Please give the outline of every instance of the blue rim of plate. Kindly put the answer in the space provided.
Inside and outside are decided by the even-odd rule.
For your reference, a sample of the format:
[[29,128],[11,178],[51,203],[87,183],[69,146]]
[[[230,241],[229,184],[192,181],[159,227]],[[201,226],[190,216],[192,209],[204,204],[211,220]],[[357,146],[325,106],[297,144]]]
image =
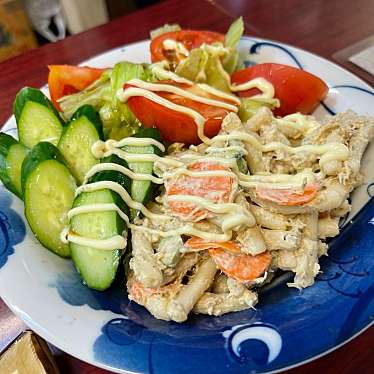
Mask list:
[[[373,265],[374,255],[369,252],[374,246],[374,201],[372,197],[356,216],[345,225],[340,235],[330,242],[329,256],[321,259],[322,274],[317,277],[315,286],[300,291],[285,287],[290,275],[283,275],[261,292],[259,304],[253,309],[219,317],[193,316],[187,323],[180,325],[175,323],[156,320],[143,308],[128,301],[123,292],[123,286],[116,284],[107,292],[101,293],[87,289],[81,283],[75,271],[60,275],[50,287],[55,287],[63,300],[71,305],[87,305],[96,310],[106,310],[123,315],[107,321],[93,347],[95,364],[106,369],[127,373],[186,373],[191,371],[209,373],[227,372],[234,373],[260,372],[265,373],[283,371],[318,358],[340,347],[371,326],[373,322],[374,306],[373,302],[374,290]],[[270,41],[244,37],[255,44],[251,47],[252,53],[264,46],[283,49],[298,66],[299,62],[286,47],[316,56],[301,49]],[[42,335],[49,336],[37,323],[30,320],[18,310],[13,310],[29,325]],[[6,232],[6,220],[0,216],[0,229]],[[363,87],[347,85],[346,87],[356,90]],[[120,50],[132,44],[112,49]],[[372,195],[371,186],[368,186],[368,194]],[[367,94],[374,95],[373,91],[367,90]],[[348,72],[357,81],[357,77]],[[330,108],[325,108],[328,112],[332,112]],[[119,275],[117,282],[122,280]]]

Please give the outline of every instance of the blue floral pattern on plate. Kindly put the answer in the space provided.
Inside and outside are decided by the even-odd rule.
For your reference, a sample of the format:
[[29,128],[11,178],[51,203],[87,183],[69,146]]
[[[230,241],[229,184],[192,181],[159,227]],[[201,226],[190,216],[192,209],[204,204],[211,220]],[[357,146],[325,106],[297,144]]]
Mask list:
[[14,253],[14,246],[17,244],[22,242],[25,236],[25,232],[26,232],[24,223],[22,219],[15,211],[11,209],[12,198],[10,194],[2,190],[4,188],[0,186],[0,269],[6,264],[8,257]]
[[[77,275],[73,272],[60,276],[54,285],[64,300],[72,305],[86,304],[95,309],[109,310],[122,316],[111,319],[103,326],[101,333],[94,345],[94,352],[97,360],[113,367],[125,367],[131,371],[149,373],[187,373],[200,371],[206,373],[235,373],[262,372],[280,369],[318,355],[350,338],[372,321],[374,308],[374,252],[374,197],[357,216],[344,227],[340,235],[330,243],[329,256],[321,259],[322,273],[317,277],[315,286],[300,291],[286,287],[288,276],[284,276],[261,293],[260,302],[255,309],[229,314],[218,318],[194,315],[187,323],[181,324],[156,320],[143,308],[128,300],[124,288],[124,274],[120,274],[112,288],[104,293],[90,290],[81,284]],[[209,360],[204,359],[209,353]]]

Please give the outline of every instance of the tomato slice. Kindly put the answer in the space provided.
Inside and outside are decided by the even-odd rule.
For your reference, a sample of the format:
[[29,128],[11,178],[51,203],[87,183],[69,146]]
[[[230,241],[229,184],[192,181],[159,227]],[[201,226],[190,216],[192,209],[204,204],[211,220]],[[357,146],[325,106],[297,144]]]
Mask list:
[[168,60],[173,65],[177,64],[180,60],[180,56],[174,50],[166,49],[164,45],[164,40],[173,40],[183,45],[188,51],[200,47],[203,43],[210,44],[217,42],[224,42],[224,35],[216,32],[192,30],[182,30],[180,31],[164,33],[152,40],[150,47],[152,63],[163,60]]
[[[273,84],[275,91],[275,97],[279,99],[281,106],[273,111],[275,115],[284,116],[292,113],[299,112],[303,114],[309,114],[316,108],[326,95],[328,91],[328,86],[319,78],[310,73],[294,67],[272,63],[263,63],[239,71],[232,74],[231,79],[232,84],[240,84],[261,76]],[[261,92],[257,88],[239,92],[239,96],[244,97],[249,97]]]
[[[145,127],[157,127],[160,131],[164,140],[171,142],[179,142],[187,144],[197,144],[201,142],[197,134],[197,126],[193,118],[185,114],[166,107],[141,96],[129,97],[128,104],[132,112]],[[170,101],[175,104],[190,108],[201,114],[206,120],[204,128],[204,132],[206,136],[211,137],[215,136],[219,132],[223,118],[229,113],[230,110],[198,102],[172,93],[162,92],[154,92],[158,95]],[[173,85],[201,96],[229,103],[235,105],[232,101],[228,101],[210,94],[195,85],[182,84],[171,81],[159,81],[155,84],[166,84]],[[125,84],[124,89],[132,86],[128,84]]]
[[62,97],[82,90],[98,79],[106,69],[93,68],[89,67],[82,67],[67,65],[49,65],[48,85],[51,98],[52,101],[58,110],[60,110],[57,100]]

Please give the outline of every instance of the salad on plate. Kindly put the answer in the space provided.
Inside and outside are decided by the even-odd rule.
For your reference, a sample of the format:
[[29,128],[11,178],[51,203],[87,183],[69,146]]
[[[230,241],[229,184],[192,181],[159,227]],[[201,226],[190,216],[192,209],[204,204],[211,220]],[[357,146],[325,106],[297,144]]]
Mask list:
[[362,155],[374,134],[374,119],[348,111],[318,121],[311,114],[328,93],[328,85],[319,78],[301,69],[274,63],[264,63],[245,67],[236,48],[244,29],[241,17],[231,25],[226,35],[208,31],[183,30],[177,25],[167,25],[151,32],[150,53],[152,64],[121,61],[111,68],[59,65],[49,65],[48,83],[50,100],[38,89],[25,87],[16,96],[14,110],[18,131],[18,140],[4,133],[0,133],[0,177],[5,187],[24,201],[26,218],[35,236],[43,246],[60,256],[71,258],[85,285],[101,292],[110,287],[120,267],[124,266],[126,275],[122,285],[130,299],[146,308],[157,319],[185,322],[191,312],[217,316],[254,307],[258,300],[258,290],[267,284],[281,271],[292,271],[295,277],[287,286],[301,289],[311,286],[320,270],[319,258],[329,252],[326,240],[339,234],[339,221],[350,212],[349,194],[365,180],[360,171]]

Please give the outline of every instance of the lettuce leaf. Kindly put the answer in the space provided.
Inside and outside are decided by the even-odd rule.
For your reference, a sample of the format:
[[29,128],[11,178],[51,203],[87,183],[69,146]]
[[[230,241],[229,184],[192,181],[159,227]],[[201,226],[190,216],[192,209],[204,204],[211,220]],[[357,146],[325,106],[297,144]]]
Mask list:
[[224,43],[225,47],[233,49],[236,49],[240,40],[241,36],[243,35],[244,29],[244,25],[242,17],[239,17],[237,20],[232,23],[227,32],[225,36],[225,40]]
[[109,69],[95,82],[85,89],[77,93],[63,97],[59,102],[65,119],[69,120],[73,113],[81,106],[85,104],[90,104],[99,112],[104,128],[104,134],[106,138],[120,139],[123,137],[131,135],[139,129],[140,123],[132,113],[126,104],[119,101],[117,97],[117,91],[123,87],[124,83],[132,79],[136,78],[144,80],[152,80],[152,75],[146,64],[137,64],[125,61],[116,64],[113,69]]
[[272,110],[278,106],[277,101],[273,99],[259,98],[251,98],[247,97],[249,98],[242,98],[241,101],[238,114],[242,122],[245,122],[253,116],[260,107],[266,106],[270,109]]
[[229,78],[228,74],[230,74],[239,68],[242,68],[243,64],[236,49],[244,30],[244,24],[241,16],[231,25],[225,36],[224,44],[216,42],[211,45],[202,44],[199,48],[191,50],[189,56],[176,67],[175,72],[180,76],[195,82],[201,82],[206,83],[216,88],[226,92],[230,92],[229,82]]
[[58,100],[60,106],[62,111],[62,115],[65,120],[70,120],[71,116],[75,113],[78,108],[86,104],[91,104],[96,110],[106,101],[111,101],[111,88],[110,81],[112,72],[110,68],[103,73],[99,79],[83,90],[79,92],[69,95],[65,96]]
[[225,70],[230,74],[237,70],[241,70],[243,63],[240,58],[239,54],[236,50],[241,37],[244,31],[244,25],[242,17],[240,17],[233,23],[231,25],[225,36],[224,46],[230,50],[230,51],[224,58],[222,63]]
[[180,31],[181,29],[180,25],[178,24],[165,24],[163,26],[153,30],[150,33],[151,40],[152,40],[161,35],[168,32]]
[[205,72],[208,60],[209,60],[209,56],[207,52],[204,48],[196,48],[191,51],[187,59],[183,60],[177,67],[175,73],[180,76],[195,82],[206,82],[206,74]]
[[178,65],[175,72],[180,76],[195,82],[206,83],[218,89],[226,92],[230,92],[229,83],[229,78],[222,65],[221,58],[227,54],[228,50],[220,43],[215,43],[211,45],[203,45],[199,48],[193,49],[187,58]]

